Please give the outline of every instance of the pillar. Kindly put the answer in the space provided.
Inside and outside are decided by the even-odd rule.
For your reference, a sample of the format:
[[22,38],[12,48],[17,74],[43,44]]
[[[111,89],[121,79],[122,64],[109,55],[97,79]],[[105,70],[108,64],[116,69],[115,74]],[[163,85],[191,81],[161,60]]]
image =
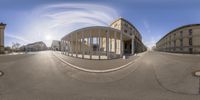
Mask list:
[[85,48],[84,43],[85,41],[84,36],[84,32],[82,32],[82,44],[81,49],[82,47],[81,51],[82,49],[82,57],[84,60]]
[[133,55],[134,53],[135,46],[134,43],[134,37],[132,37],[132,42],[131,47],[132,45],[132,51],[131,49]]
[[120,36],[120,55],[122,58],[123,54],[123,33],[121,31]]
[[78,57],[78,33],[76,33],[76,40],[75,51],[76,49],[75,53],[76,51],[76,57]]
[[116,35],[116,30],[114,33],[114,47],[115,57],[116,55],[116,50],[117,46],[116,39],[117,38]]
[[92,55],[93,51],[92,53],[93,47],[93,37],[91,36],[91,32],[89,33],[90,35],[90,59],[92,59]]
[[101,30],[99,30],[98,35],[98,51],[99,61],[101,58],[100,54],[101,56],[100,52],[101,53],[100,49],[101,47],[101,43],[100,38],[101,40],[100,34]]
[[70,53],[71,51],[71,56],[73,56],[73,35],[71,33],[71,43],[70,44],[71,50]]
[[109,50],[109,44],[110,46],[109,41],[109,34],[110,34],[108,30],[107,29],[106,36],[106,51],[107,59],[111,58],[110,57]]

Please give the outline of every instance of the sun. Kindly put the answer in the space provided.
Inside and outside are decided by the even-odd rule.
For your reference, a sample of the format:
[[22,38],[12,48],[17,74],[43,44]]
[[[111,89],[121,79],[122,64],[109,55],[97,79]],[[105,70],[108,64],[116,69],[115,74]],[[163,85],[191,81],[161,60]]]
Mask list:
[[46,35],[45,38],[45,40],[51,40],[52,38],[52,36],[50,35]]

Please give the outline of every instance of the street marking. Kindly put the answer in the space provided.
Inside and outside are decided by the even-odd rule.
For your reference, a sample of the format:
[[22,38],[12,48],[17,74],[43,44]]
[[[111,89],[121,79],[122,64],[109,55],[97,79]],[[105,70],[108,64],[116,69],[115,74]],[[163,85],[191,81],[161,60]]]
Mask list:
[[60,57],[56,56],[53,52],[53,55],[66,64],[67,64],[76,69],[87,72],[94,73],[106,73],[116,71],[126,67],[127,66],[135,62],[138,58],[133,61],[130,62],[126,64],[116,68],[105,70],[92,70],[79,67],[68,62],[64,60]]

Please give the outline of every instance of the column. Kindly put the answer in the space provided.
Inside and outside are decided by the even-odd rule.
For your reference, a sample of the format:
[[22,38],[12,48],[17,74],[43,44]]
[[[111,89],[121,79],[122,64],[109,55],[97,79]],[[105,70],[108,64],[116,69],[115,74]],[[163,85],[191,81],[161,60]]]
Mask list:
[[73,56],[73,36],[71,32],[71,43],[70,44],[71,50],[70,53],[71,51],[71,56]]
[[120,55],[122,58],[123,54],[123,41],[122,43],[123,39],[122,41],[123,36],[122,38],[123,35],[121,31],[120,36]]
[[[61,40],[61,54],[63,54],[63,40]],[[51,48],[52,50],[52,47]]]
[[116,50],[117,46],[116,39],[116,30],[114,33],[114,47],[115,57],[116,55]]
[[135,50],[134,41],[134,37],[132,37],[132,46],[131,44],[132,48],[131,52],[132,50],[132,54],[134,54],[134,48]]
[[100,52],[101,54],[100,47],[101,49],[101,44],[100,37],[101,39],[100,34],[101,30],[99,30],[98,35],[98,50],[99,60],[101,59]]
[[93,48],[92,50],[93,46],[93,37],[91,35],[91,30],[89,34],[90,34],[90,59],[92,59],[92,52]]
[[68,43],[70,43],[68,39],[67,40],[67,45],[68,49],[67,47],[68,56],[69,56],[70,48],[70,44]]
[[110,46],[109,41],[109,33],[107,29],[106,36],[106,51],[107,59],[109,59],[109,44]]
[[84,36],[84,32],[82,32],[82,47],[81,45],[82,51],[82,58],[84,59],[85,50],[84,46],[85,48],[84,43],[85,41]]
[[75,51],[76,49],[75,53],[76,51],[76,57],[78,57],[78,33],[76,33],[76,44],[75,49],[76,47]]

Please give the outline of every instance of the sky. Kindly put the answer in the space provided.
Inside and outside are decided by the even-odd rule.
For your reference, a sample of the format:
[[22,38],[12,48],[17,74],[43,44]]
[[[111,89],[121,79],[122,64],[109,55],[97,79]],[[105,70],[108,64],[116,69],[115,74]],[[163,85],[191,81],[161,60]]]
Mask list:
[[50,47],[52,40],[60,40],[64,36],[71,32],[80,28],[91,26],[109,26],[111,22],[120,17],[124,18],[130,22],[138,29],[142,36],[142,40],[146,46],[150,47],[154,46],[157,41],[166,34],[172,30],[183,25],[200,23],[200,0],[0,0],[0,21],[7,24],[5,31],[5,46],[10,46],[14,43],[19,43],[22,45],[38,41],[44,41]]

